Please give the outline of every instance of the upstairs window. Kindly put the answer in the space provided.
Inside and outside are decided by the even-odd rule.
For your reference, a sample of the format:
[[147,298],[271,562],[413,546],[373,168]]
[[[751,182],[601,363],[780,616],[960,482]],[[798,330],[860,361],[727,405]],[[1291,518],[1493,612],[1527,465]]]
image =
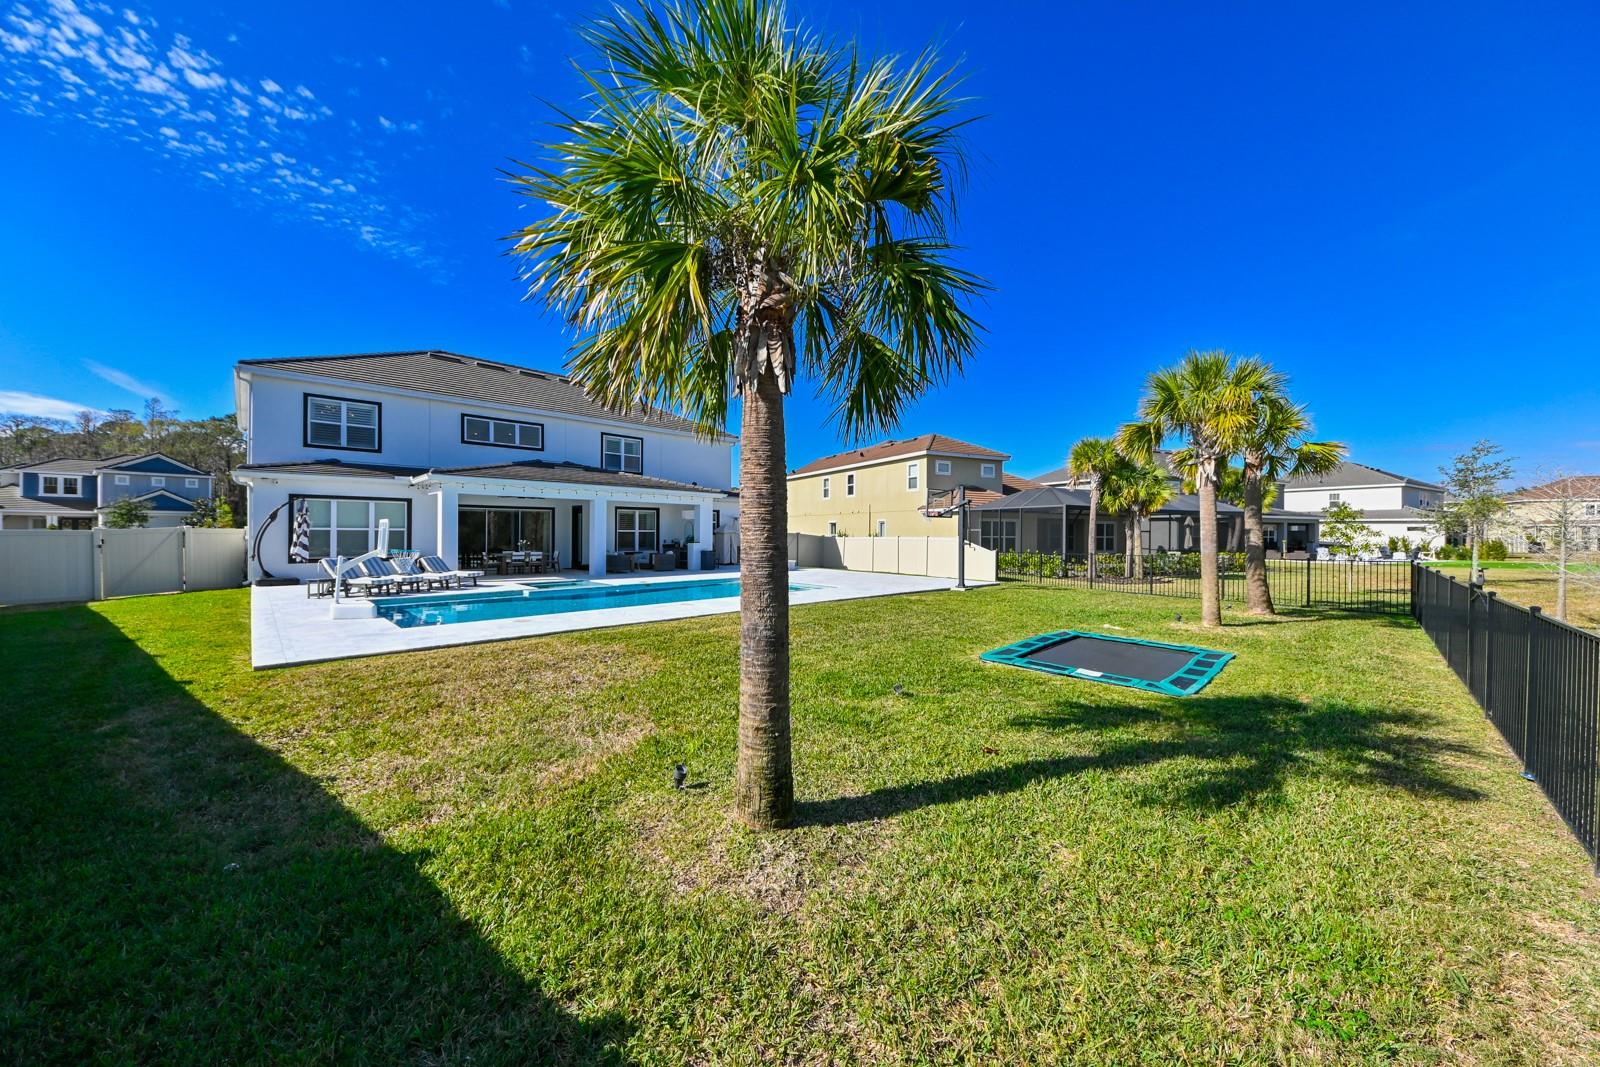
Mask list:
[[934,469],[937,475],[950,475],[952,471],[952,461],[940,459],[935,461]]
[[996,465],[992,463],[986,463],[981,465],[980,472],[982,478],[989,479],[996,477]]
[[544,448],[543,435],[544,429],[541,424],[462,414],[461,439],[463,443],[489,445],[538,451]]
[[305,433],[304,444],[308,447],[323,447],[347,450],[377,452],[381,447],[381,407],[378,403],[307,394],[305,398]]
[[611,434],[602,434],[602,468],[611,471],[642,474],[642,449],[643,443],[642,438]]
[[855,495],[856,483],[856,477],[854,473],[849,473],[846,477],[846,493],[847,497],[852,497]]
[[1338,504],[1341,500],[1341,494],[1338,492],[1329,492],[1329,505]]
[[164,488],[166,484],[166,478],[163,476],[152,476],[150,480],[151,486],[157,488]]
[[69,475],[41,475],[40,495],[61,496],[81,496],[81,476]]
[[114,477],[114,484],[120,486],[126,486],[130,484],[130,476],[125,474],[116,474]]
[[199,478],[185,478],[185,488],[199,488]]
[[906,465],[906,486],[908,491],[914,491],[918,489],[920,484],[920,472],[919,463],[915,462],[911,462]]
[[831,479],[825,476],[821,481],[821,497],[825,500],[830,499],[831,495]]

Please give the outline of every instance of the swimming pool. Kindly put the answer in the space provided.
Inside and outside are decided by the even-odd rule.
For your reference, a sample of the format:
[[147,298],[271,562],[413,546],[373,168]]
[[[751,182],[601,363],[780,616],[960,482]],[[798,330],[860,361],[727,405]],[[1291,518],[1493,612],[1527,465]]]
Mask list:
[[[486,589],[474,592],[458,592],[407,597],[376,598],[374,602],[378,616],[404,628],[496,620],[636,606],[739,597],[740,581],[736,578],[683,581],[643,582],[609,585],[575,582],[557,586]],[[811,587],[790,584],[791,591]]]

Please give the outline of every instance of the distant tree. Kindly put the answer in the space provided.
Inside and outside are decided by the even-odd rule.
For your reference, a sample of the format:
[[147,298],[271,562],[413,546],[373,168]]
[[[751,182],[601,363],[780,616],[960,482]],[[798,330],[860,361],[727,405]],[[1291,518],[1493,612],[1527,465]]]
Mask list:
[[225,497],[218,496],[195,501],[190,525],[203,528],[235,528],[236,524],[233,509]]
[[1332,503],[1323,510],[1323,517],[1321,525],[1321,540],[1331,545],[1334,551],[1353,559],[1362,552],[1368,551],[1376,545],[1379,533],[1364,522],[1364,511],[1344,502]]
[[[1068,474],[1075,480],[1088,481],[1089,504],[1087,521],[1088,537],[1085,549],[1088,574],[1091,581],[1096,577],[1096,535],[1105,479],[1126,463],[1111,439],[1102,437],[1084,437],[1073,445],[1068,456]],[[1065,546],[1065,530],[1063,530],[1063,549]]]
[[1573,475],[1560,468],[1546,468],[1539,473],[1540,484],[1519,494],[1523,503],[1523,519],[1528,522],[1524,537],[1545,547],[1545,565],[1555,572],[1557,586],[1554,617],[1567,622],[1569,589],[1574,584],[1600,593],[1600,476]]
[[108,528],[122,529],[143,527],[149,519],[148,507],[143,502],[131,497],[125,497],[116,501],[107,509],[105,523]]
[[1165,506],[1172,496],[1172,486],[1167,470],[1157,462],[1138,463],[1126,462],[1107,478],[1106,503],[1109,508],[1121,514],[1128,521],[1129,537],[1129,565],[1126,572],[1131,579],[1143,579],[1143,560],[1142,527],[1144,520]]
[[1501,485],[1513,475],[1510,459],[1501,457],[1502,448],[1486,440],[1480,440],[1445,466],[1440,467],[1446,491],[1440,503],[1429,510],[1431,525],[1445,535],[1462,534],[1467,537],[1474,577],[1478,568],[1480,547],[1489,526],[1506,508]]

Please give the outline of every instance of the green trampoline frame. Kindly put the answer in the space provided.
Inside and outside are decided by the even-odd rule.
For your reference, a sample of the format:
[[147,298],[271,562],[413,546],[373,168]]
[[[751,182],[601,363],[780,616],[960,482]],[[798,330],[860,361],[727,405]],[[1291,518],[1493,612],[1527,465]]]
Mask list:
[[[982,660],[1050,674],[1112,684],[1175,697],[1186,697],[1198,692],[1211,682],[1234,656],[1231,652],[1076,630],[1064,630],[1042,634],[979,654]],[[1160,679],[1147,679],[1029,660],[1028,655],[1070,638],[1089,638],[1191,653],[1189,662]],[[1176,685],[1179,680],[1187,682],[1187,688]]]

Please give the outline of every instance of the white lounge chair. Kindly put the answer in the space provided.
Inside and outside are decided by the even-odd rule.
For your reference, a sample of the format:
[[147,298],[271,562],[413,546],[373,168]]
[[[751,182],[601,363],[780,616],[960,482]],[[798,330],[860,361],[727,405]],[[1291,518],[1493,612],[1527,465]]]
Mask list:
[[370,596],[387,589],[399,588],[399,575],[374,576],[366,572],[362,566],[346,563],[341,570],[332,559],[325,558],[320,561],[320,567],[330,588],[336,588],[341,580],[346,590]]
[[421,570],[434,578],[448,582],[453,580],[458,588],[468,581],[474,586],[478,584],[478,579],[484,576],[484,572],[480,570],[452,569],[443,558],[437,555],[424,555],[416,558]]

